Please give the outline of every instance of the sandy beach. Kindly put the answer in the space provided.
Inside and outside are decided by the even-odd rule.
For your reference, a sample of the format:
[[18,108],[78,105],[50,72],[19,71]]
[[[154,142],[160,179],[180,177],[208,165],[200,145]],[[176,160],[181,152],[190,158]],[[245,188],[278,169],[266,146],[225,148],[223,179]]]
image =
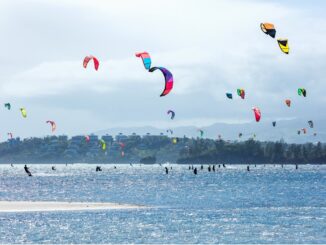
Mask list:
[[57,202],[53,201],[49,202],[44,202],[22,201],[0,201],[0,212],[26,212],[47,211],[45,212],[52,211],[70,211],[93,210],[104,210],[127,209],[134,209],[145,208],[145,206],[137,205],[126,204],[114,203],[78,202]]

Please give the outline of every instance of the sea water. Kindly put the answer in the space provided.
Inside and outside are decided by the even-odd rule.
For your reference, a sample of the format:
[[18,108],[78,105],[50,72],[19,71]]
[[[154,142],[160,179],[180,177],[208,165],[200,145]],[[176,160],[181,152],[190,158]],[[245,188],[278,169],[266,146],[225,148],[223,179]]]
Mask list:
[[[51,170],[52,165],[44,164],[29,165],[33,177],[27,177],[22,165],[0,164],[0,200],[17,201],[46,201],[109,202],[145,205],[150,208],[131,210],[76,211],[9,213],[0,213],[0,243],[326,243],[326,166],[318,165],[302,165],[296,170],[294,165],[265,165],[250,166],[249,173],[244,165],[227,165],[226,168],[215,166],[216,171],[208,172],[206,164],[201,171],[199,165],[195,166],[199,170],[196,176],[188,169],[188,165],[167,164],[163,165],[124,165],[120,164],[102,165],[103,172],[95,172],[95,164],[55,164],[56,171]],[[169,173],[165,175],[165,167],[169,168]]]

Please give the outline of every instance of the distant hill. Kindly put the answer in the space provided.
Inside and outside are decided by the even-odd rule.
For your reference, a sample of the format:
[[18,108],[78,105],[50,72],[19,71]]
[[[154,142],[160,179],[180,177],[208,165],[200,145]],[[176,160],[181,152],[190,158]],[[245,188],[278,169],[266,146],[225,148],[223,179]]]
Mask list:
[[[256,135],[256,139],[262,141],[277,141],[282,139],[286,142],[293,143],[318,142],[316,141],[326,142],[326,121],[320,122],[322,121],[315,122],[314,128],[309,128],[307,121],[300,119],[295,119],[291,120],[281,120],[277,121],[276,127],[273,127],[271,122],[263,122],[255,123],[257,122],[235,124],[221,123],[216,123],[206,127],[200,127],[204,132],[204,138],[217,139],[219,134],[225,140],[237,140],[242,141],[247,139]],[[142,127],[119,127],[111,128],[94,132],[94,134],[101,135],[109,134],[112,135],[116,135],[120,133],[127,135],[134,133],[141,135],[145,135],[149,133],[153,135],[158,135],[162,133],[166,135],[171,135],[166,130],[168,128],[162,129],[149,126],[144,126]],[[185,126],[181,127],[170,128],[173,130],[173,136],[182,137],[185,135],[188,137],[199,137],[199,127],[191,126]],[[307,134],[302,133],[298,136],[297,131],[303,128],[307,128]],[[244,135],[240,138],[238,137],[239,133]],[[316,132],[316,136],[312,135]]]

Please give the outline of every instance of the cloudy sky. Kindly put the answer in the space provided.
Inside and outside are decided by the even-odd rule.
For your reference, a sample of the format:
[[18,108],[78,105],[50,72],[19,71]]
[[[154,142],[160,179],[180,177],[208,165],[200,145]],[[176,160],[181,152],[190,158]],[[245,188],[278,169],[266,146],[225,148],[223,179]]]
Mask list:
[[[25,0],[0,0],[0,64],[0,104],[11,102],[12,110],[0,109],[1,124],[0,135],[2,140],[8,132],[24,137],[50,135],[49,125],[44,124],[47,119],[57,121],[57,134],[75,135],[120,126],[139,126],[172,127],[166,111],[173,108],[177,114],[172,126],[206,126],[216,122],[237,123],[254,121],[252,107],[257,106],[261,108],[263,122],[286,119],[296,119],[320,121],[325,120],[326,24],[326,3],[322,1],[255,1],[205,0],[201,1],[181,0],[168,0],[161,2],[138,0],[105,1],[101,0]],[[134,54],[144,50],[151,54],[153,65],[166,67],[173,73],[175,82],[173,91],[165,97],[159,97],[164,87],[163,77],[159,72],[147,73],[141,62]],[[289,38],[290,54],[286,55],[281,52],[275,40],[262,33],[259,26],[262,21],[275,23],[278,38]],[[90,53],[100,59],[100,67],[97,72],[90,66],[87,70],[82,67],[83,58]],[[235,96],[238,87],[246,88],[247,98],[243,101]],[[297,87],[306,87],[308,98],[297,96]],[[22,119],[19,107],[26,107],[28,118]],[[232,101],[226,99],[225,92],[233,92],[235,97]],[[288,98],[292,100],[292,108],[287,108],[283,102]]]

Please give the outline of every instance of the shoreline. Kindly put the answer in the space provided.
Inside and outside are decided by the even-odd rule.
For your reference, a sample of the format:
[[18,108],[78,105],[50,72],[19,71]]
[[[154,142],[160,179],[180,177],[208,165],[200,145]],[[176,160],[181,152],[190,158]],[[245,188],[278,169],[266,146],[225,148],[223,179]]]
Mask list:
[[135,209],[139,209],[146,208],[146,206],[129,204],[114,203],[102,202],[67,202],[45,201],[0,201],[0,213],[15,212],[45,212],[68,211],[79,211],[102,210],[115,210],[124,209],[122,210],[129,209],[127,210]]

